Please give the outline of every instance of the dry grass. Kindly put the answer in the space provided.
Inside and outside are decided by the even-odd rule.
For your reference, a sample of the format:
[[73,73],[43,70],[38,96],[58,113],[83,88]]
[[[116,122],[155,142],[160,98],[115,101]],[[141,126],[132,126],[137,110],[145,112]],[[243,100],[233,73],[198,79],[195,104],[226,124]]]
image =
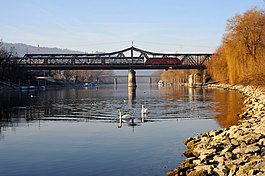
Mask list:
[[259,73],[261,74],[250,75],[240,82],[240,84],[245,85],[260,86],[264,86],[265,88],[265,73]]

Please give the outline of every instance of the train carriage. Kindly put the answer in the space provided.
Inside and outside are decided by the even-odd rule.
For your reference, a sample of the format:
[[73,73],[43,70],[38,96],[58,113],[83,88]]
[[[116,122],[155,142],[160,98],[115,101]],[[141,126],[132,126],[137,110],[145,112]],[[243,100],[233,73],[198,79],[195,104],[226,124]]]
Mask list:
[[149,58],[145,63],[145,65],[181,65],[181,61],[177,58]]

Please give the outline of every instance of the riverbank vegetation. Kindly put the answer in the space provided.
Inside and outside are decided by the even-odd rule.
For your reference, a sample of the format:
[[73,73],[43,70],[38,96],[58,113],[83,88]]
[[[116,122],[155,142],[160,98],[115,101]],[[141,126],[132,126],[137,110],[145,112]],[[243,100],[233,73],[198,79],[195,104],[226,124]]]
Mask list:
[[211,60],[207,64],[207,71],[211,76],[215,80],[221,83],[237,84],[252,85],[265,85],[265,72],[264,74],[265,66],[265,11],[256,8],[252,8],[243,14],[237,14],[232,18],[228,20],[225,33],[223,39],[221,46],[217,49]]
[[60,71],[56,70],[58,71],[52,71],[51,74],[54,79],[59,80],[71,81],[88,82],[96,82],[98,81],[106,83],[110,82],[114,81],[106,76],[110,76],[114,74],[113,71],[105,70],[98,70],[100,71],[94,70],[95,71],[87,70],[70,70]]
[[10,62],[10,59],[13,58],[19,57],[16,51],[15,47],[6,48],[0,39],[0,81],[4,85],[13,85],[11,86],[20,85],[25,85],[29,84],[34,85],[38,85],[40,82],[37,77],[42,77],[50,78],[46,81],[53,79],[51,83],[60,84],[60,85],[67,84],[75,82],[79,84],[83,82],[99,82],[108,83],[114,81],[110,78],[106,77],[106,75],[112,75],[115,73],[112,71],[105,71],[99,70],[101,71],[79,70],[74,70],[60,71],[56,70],[48,71],[28,71],[20,68],[19,70],[16,66]]
[[190,74],[194,74],[197,73],[197,70],[166,70],[168,71],[163,71],[160,76],[161,80],[162,80],[167,83],[188,83],[188,78]]
[[1,80],[8,79],[13,76],[11,71],[10,70],[10,58],[15,57],[17,54],[15,50],[15,48],[11,48],[8,50],[3,47],[3,43],[0,39],[0,78]]
[[[226,30],[221,44],[216,50],[214,54],[210,60],[206,63],[207,69],[207,75],[211,77],[212,80],[221,83],[237,84],[250,85],[265,85],[265,72],[264,74],[265,66],[265,11],[257,8],[253,8],[242,14],[238,14],[231,18],[227,22]],[[161,75],[161,79],[165,81],[174,82],[179,82],[179,80],[185,80],[186,83],[189,74],[196,73],[196,71],[187,71],[171,70],[169,71],[164,71]]]
[[168,71],[163,71],[161,74],[161,80],[162,80],[169,83],[183,83],[188,81],[188,75],[192,73],[191,72],[190,70],[166,70]]

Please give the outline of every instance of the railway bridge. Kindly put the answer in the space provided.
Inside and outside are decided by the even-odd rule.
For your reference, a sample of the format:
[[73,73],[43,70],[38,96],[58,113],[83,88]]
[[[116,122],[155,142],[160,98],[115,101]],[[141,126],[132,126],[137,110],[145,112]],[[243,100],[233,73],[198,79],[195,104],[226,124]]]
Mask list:
[[135,69],[145,69],[143,70],[151,69],[166,69],[164,70],[173,69],[195,69],[202,70],[206,69],[205,62],[211,58],[212,54],[210,53],[162,53],[152,52],[140,49],[132,46],[128,48],[118,51],[107,53],[103,53],[87,54],[88,53],[79,54],[25,54],[24,57],[18,58],[12,58],[10,62],[20,68],[23,68],[29,70],[129,70],[128,75],[128,86],[136,87],[135,75]]

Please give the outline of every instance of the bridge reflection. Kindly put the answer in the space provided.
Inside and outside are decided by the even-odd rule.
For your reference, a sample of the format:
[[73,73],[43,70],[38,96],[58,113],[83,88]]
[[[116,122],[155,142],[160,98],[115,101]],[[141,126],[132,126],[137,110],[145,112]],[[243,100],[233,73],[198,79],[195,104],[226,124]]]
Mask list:
[[[75,121],[88,122],[93,121],[109,123],[119,123],[118,114],[117,109],[121,109],[125,112],[133,111],[134,120],[133,123],[124,123],[129,126],[140,125],[143,123],[162,120],[188,118],[215,118],[218,124],[222,127],[228,127],[237,123],[238,118],[235,116],[243,106],[240,94],[233,92],[212,89],[190,88],[182,86],[159,87],[155,86],[150,88],[148,84],[145,88],[149,88],[151,91],[138,91],[132,87],[128,89],[120,88],[114,90],[112,85],[107,88],[101,87],[98,89],[75,89],[53,90],[41,92],[0,92],[0,129],[1,131],[8,127],[16,127],[22,124],[38,122],[40,126],[42,121]],[[150,109],[150,114],[141,116],[141,105],[143,104]],[[215,116],[211,116],[210,110],[216,112]]]

